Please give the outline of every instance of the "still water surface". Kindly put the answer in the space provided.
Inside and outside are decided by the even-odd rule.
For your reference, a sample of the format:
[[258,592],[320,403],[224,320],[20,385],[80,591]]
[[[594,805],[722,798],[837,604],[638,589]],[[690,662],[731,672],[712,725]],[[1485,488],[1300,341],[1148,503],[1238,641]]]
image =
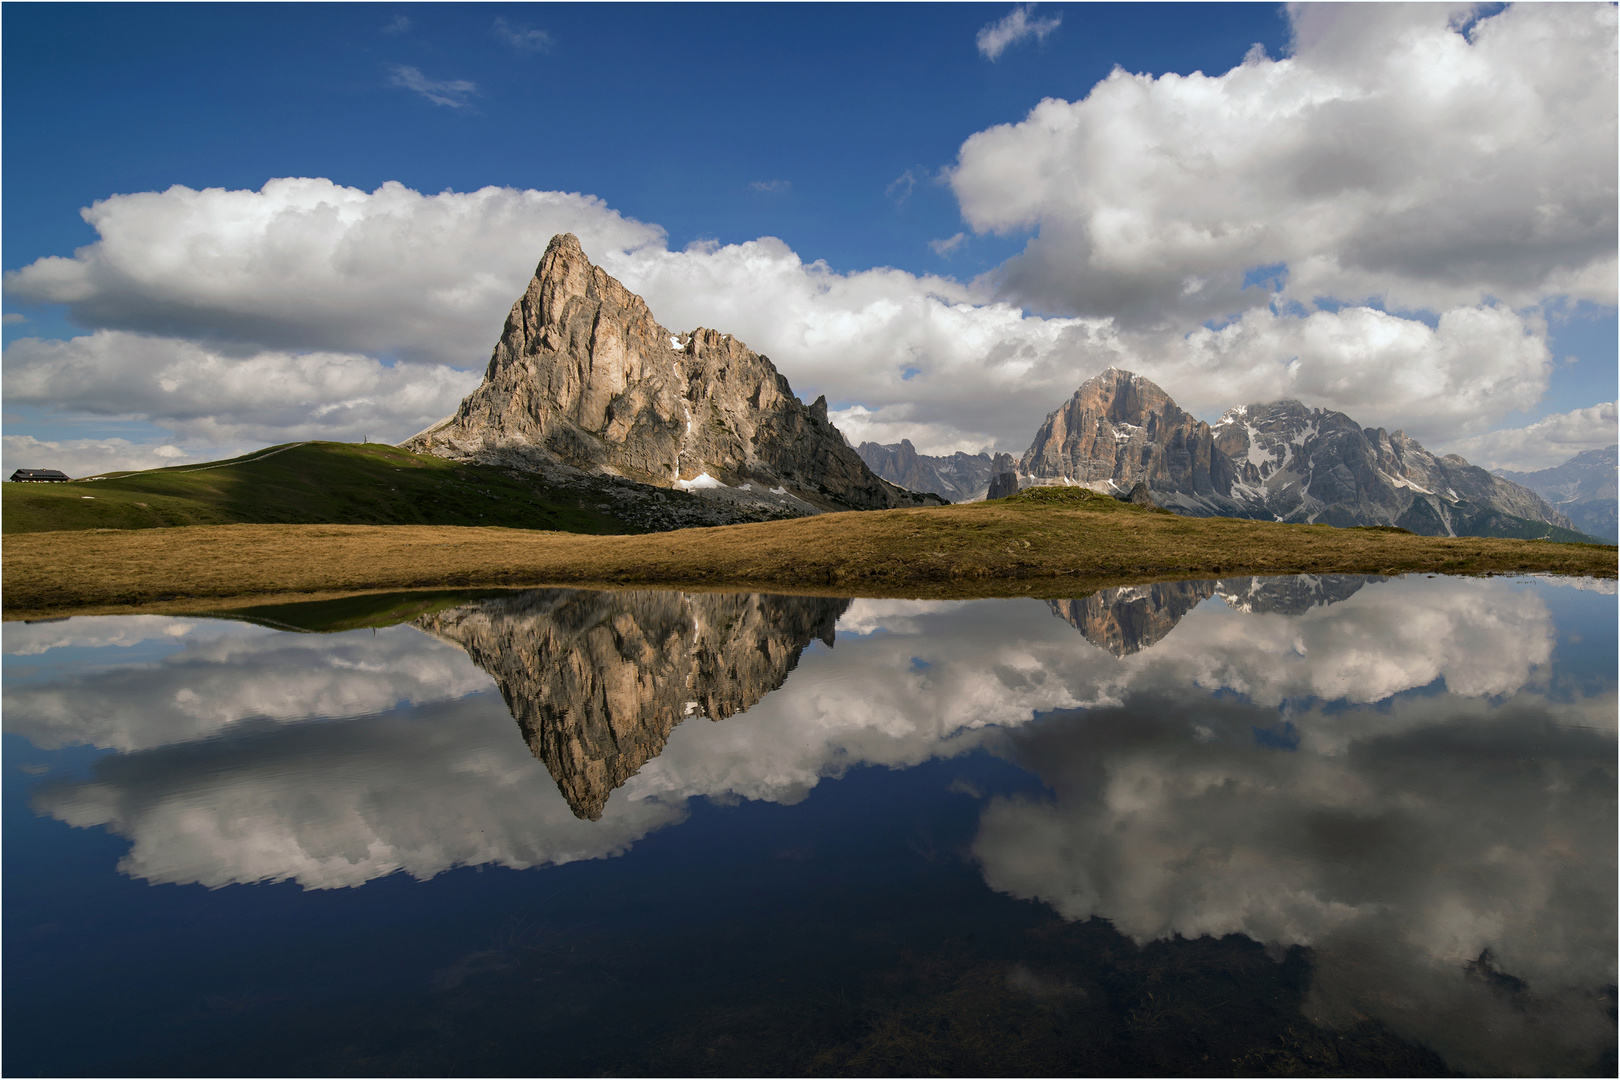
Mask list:
[[1108,591],[1082,600],[935,602],[562,590],[257,609],[240,618],[106,617],[4,626],[4,1069],[7,1074],[1194,1073],[1613,1075],[1616,1065],[1616,596],[1608,581],[1413,578],[1243,578]]

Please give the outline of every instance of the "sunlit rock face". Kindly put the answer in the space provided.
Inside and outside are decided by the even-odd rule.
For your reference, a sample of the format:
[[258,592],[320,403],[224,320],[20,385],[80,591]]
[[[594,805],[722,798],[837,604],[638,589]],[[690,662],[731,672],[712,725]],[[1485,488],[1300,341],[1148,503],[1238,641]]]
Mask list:
[[418,619],[419,628],[458,645],[494,678],[534,755],[544,763],[577,817],[599,820],[610,794],[661,752],[673,728],[688,716],[722,720],[744,711],[781,686],[812,639],[833,645],[834,627],[849,600],[733,594],[685,594],[665,591],[611,592],[544,590],[468,605]]
[[1211,513],[1239,511],[1229,494],[1236,476],[1231,459],[1216,450],[1210,426],[1182,411],[1161,387],[1131,372],[1112,367],[1082,384],[1069,401],[1046,418],[1019,463],[1019,472],[1038,483],[1072,483],[1125,493],[1142,481],[1160,497],[1161,504]]
[[1535,522],[1571,529],[1571,522],[1533,491],[1474,466],[1457,456],[1436,457],[1403,433],[1363,428],[1348,415],[1288,401],[1242,406],[1228,411],[1213,427],[1183,412],[1163,389],[1139,375],[1113,367],[1082,384],[1070,400],[1047,417],[1018,465],[1019,484],[1075,484],[1122,496],[1144,483],[1153,502],[1178,513],[1350,526],[1396,526],[1424,535],[1525,535]]
[[1501,531],[1490,517],[1501,514],[1571,528],[1570,520],[1529,489],[1493,475],[1456,456],[1437,457],[1400,431],[1364,428],[1344,413],[1307,407],[1296,401],[1287,400],[1266,404],[1254,404],[1229,410],[1214,427],[1216,446],[1234,461],[1239,479],[1237,494],[1256,516],[1339,525],[1396,525],[1424,535],[1490,534]]
[[481,457],[540,467],[555,463],[618,475],[657,487],[683,486],[712,497],[806,512],[932,504],[939,500],[904,491],[874,476],[828,419],[825,398],[805,406],[773,364],[728,334],[702,328],[678,334],[657,323],[644,300],[588,260],[575,235],[554,236],[526,291],[512,307],[480,387],[465,399],[454,416],[405,443],[408,449],[454,457]]

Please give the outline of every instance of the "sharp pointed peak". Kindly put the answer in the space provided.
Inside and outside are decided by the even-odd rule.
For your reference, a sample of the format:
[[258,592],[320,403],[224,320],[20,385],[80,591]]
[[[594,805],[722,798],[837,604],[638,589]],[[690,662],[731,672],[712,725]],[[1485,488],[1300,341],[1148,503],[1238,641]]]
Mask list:
[[554,251],[567,250],[577,251],[583,255],[583,247],[578,237],[574,233],[565,233],[554,234],[546,249],[547,253]]

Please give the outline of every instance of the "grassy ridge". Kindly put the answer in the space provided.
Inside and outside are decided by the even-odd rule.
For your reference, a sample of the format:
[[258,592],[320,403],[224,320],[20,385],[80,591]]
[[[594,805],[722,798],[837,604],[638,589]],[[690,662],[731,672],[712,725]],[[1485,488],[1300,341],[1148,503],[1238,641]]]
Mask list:
[[383,445],[316,442],[275,447],[221,463],[108,475],[102,479],[53,484],[0,484],[6,534],[103,528],[144,529],[174,526],[258,523],[495,526],[587,533],[638,532],[581,498],[495,467],[457,462]]
[[490,528],[238,525],[151,530],[21,534],[7,538],[5,618],[171,607],[241,607],[243,599],[428,589],[446,590],[557,584],[723,589],[873,596],[1076,596],[1110,585],[1245,574],[1438,572],[1447,573],[1547,572],[1616,577],[1615,547],[1490,538],[1430,538],[1390,529],[1349,529],[1238,520],[1186,518],[1123,503],[1079,489],[1038,488],[1001,501],[933,508],[841,513],[793,520],[629,536],[590,536]]

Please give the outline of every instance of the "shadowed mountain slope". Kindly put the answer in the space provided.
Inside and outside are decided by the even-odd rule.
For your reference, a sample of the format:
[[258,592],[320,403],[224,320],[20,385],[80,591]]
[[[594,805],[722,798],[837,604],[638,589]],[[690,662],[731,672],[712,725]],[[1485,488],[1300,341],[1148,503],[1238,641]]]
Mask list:
[[1016,462],[1010,455],[981,453],[972,455],[959,451],[949,456],[919,454],[908,439],[896,444],[861,443],[857,450],[863,461],[881,478],[912,491],[934,493],[954,503],[975,501],[985,498],[992,479],[998,472],[1014,470]]
[[1495,475],[1519,484],[1537,493],[1570,518],[1576,528],[1590,535],[1612,542],[1620,538],[1620,522],[1617,518],[1617,474],[1620,470],[1620,446],[1612,445],[1602,449],[1585,451],[1552,468],[1526,473],[1494,469]]

